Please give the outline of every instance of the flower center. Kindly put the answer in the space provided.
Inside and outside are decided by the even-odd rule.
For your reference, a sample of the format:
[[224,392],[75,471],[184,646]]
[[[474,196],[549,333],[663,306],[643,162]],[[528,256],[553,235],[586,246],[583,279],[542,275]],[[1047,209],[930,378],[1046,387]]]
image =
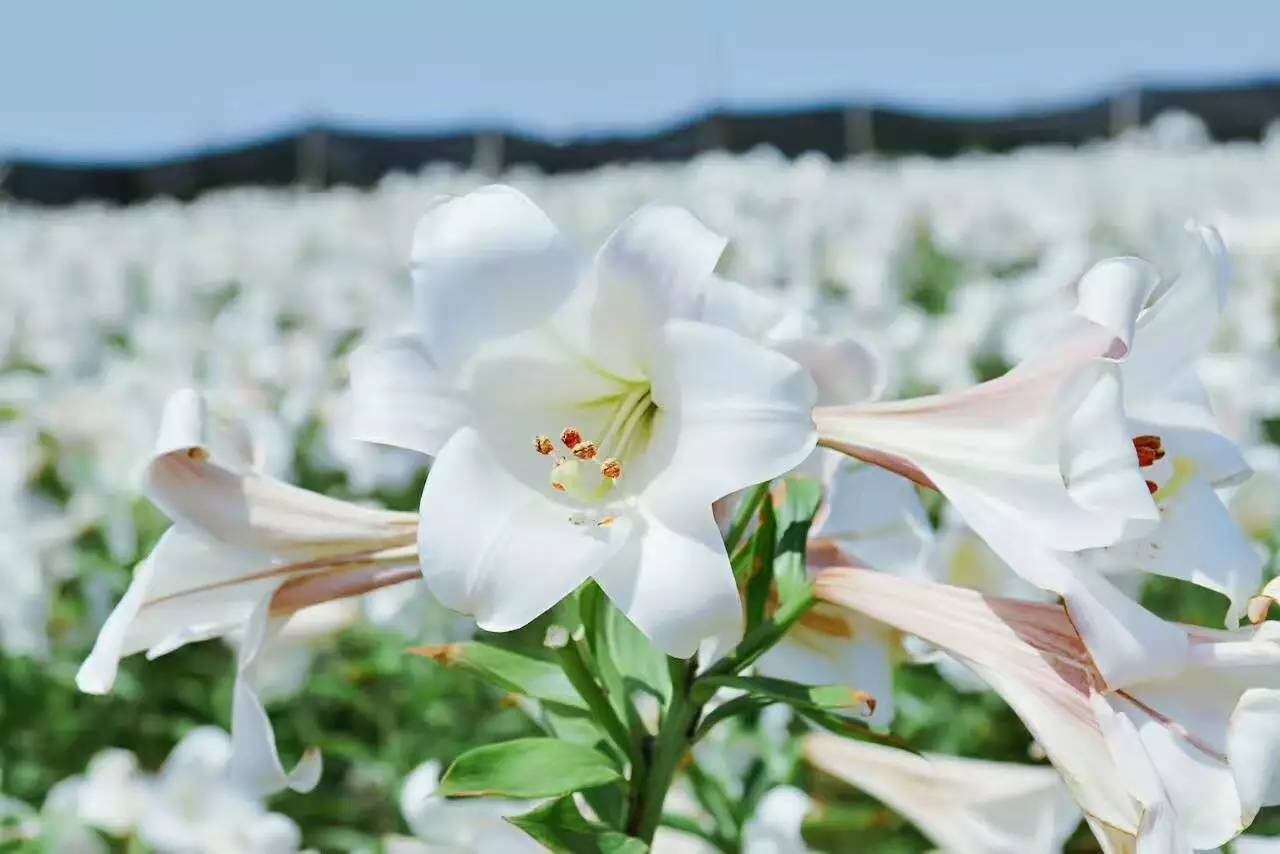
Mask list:
[[[657,410],[648,384],[636,384],[608,401],[612,404],[610,417],[597,442],[585,436],[577,427],[569,426],[560,431],[559,442],[569,454],[555,457],[550,471],[549,482],[553,489],[586,504],[601,504],[610,499],[624,474],[624,459],[642,450],[647,440],[652,419]],[[536,435],[533,441],[534,450],[544,456],[553,456],[557,444],[548,436]],[[577,524],[593,523],[600,525],[610,524],[615,517],[578,514],[570,519]]]
[[[1164,458],[1165,454],[1160,437],[1155,435],[1141,435],[1132,439],[1140,468],[1149,468],[1156,462]],[[1146,485],[1150,493],[1154,494],[1158,491],[1159,487],[1153,480],[1146,480]]]

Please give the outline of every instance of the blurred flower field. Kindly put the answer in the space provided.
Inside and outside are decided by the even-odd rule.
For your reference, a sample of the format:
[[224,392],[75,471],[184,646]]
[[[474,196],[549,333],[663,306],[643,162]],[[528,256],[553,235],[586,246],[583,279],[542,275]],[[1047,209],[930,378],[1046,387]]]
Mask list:
[[[433,603],[419,584],[304,611],[267,662],[264,680],[283,754],[320,745],[327,765],[317,791],[260,802],[219,782],[229,713],[234,652],[218,642],[191,645],[151,662],[127,659],[113,694],[98,698],[76,692],[74,674],[131,572],[165,527],[164,517],[138,496],[138,471],[150,453],[165,399],[178,387],[196,385],[217,405],[243,417],[266,449],[265,469],[310,490],[415,511],[427,469],[413,453],[351,443],[344,356],[363,341],[394,332],[410,310],[407,252],[415,222],[433,198],[488,183],[481,174],[434,168],[385,179],[375,191],[231,190],[185,204],[162,200],[121,210],[87,205],[52,211],[0,204],[0,577],[0,850],[126,851],[436,850],[413,838],[426,805],[399,799],[403,781],[428,760],[448,761],[468,747],[533,731],[517,704],[463,673],[405,653],[407,647],[469,637],[473,626]],[[682,204],[731,241],[719,271],[815,315],[827,331],[853,333],[884,358],[890,397],[956,389],[999,375],[1030,353],[1072,309],[1075,281],[1096,259],[1129,253],[1173,266],[1181,225],[1190,217],[1220,229],[1235,271],[1227,312],[1203,376],[1224,429],[1245,451],[1256,475],[1228,498],[1237,521],[1256,542],[1272,576],[1280,519],[1280,430],[1280,140],[1215,146],[1189,117],[1171,115],[1115,141],[1083,147],[932,159],[786,160],[768,150],[737,157],[710,154],[681,165],[630,165],[553,178],[515,169],[504,176],[589,247],[639,205],[654,199]],[[904,663],[895,674],[894,733],[918,749],[1027,763],[1042,759],[1019,720],[998,698],[933,665]],[[816,771],[805,770],[820,806],[805,828],[811,846],[838,852],[855,833],[861,851],[921,851],[929,845],[904,817]],[[942,579],[981,587],[1001,572],[995,557],[950,518],[933,519],[940,529],[929,559]],[[1213,625],[1222,606],[1215,594],[1164,579],[1147,582],[1142,601],[1165,617]],[[1251,833],[1280,832],[1280,817],[1264,813]],[[1068,850],[1098,850],[1082,831]],[[707,745],[732,765],[734,744]]]

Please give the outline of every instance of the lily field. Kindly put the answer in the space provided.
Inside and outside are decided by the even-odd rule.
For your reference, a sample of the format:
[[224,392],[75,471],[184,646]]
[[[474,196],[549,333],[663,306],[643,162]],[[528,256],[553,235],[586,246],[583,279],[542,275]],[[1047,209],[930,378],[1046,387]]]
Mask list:
[[[441,166],[385,178],[374,190],[225,189],[192,201],[42,209],[0,202],[0,851],[72,852],[515,851],[982,852],[1280,850],[1280,707],[1280,643],[1268,617],[1280,530],[1280,140],[1216,145],[1190,116],[1168,115],[1110,142],[948,159],[706,154],[684,164],[630,164],[550,178],[518,167],[496,177]],[[670,287],[659,306],[624,288],[571,289],[565,268]],[[512,757],[453,761],[522,738],[524,777]],[[691,297],[681,276],[702,264],[706,290]],[[1116,430],[1123,461],[1103,453]]]

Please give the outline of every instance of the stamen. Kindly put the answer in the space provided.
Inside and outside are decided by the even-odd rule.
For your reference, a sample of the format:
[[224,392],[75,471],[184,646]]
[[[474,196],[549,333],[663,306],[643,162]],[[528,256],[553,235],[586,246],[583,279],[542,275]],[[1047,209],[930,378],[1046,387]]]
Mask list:
[[575,427],[566,427],[563,431],[560,438],[563,445],[571,450],[582,442],[582,438],[580,433]]
[[539,454],[548,455],[555,449],[550,438],[544,435],[538,435],[534,437],[533,444],[534,448]]
[[1159,490],[1159,486],[1154,482],[1150,480],[1146,480],[1145,483],[1148,489],[1150,494],[1155,494]]
[[617,458],[607,458],[602,462],[600,471],[602,476],[611,480],[616,480],[621,476],[622,470],[622,464]]
[[1161,438],[1154,435],[1143,435],[1134,438],[1133,442],[1137,456],[1139,467],[1144,468],[1152,465],[1165,456]]
[[597,454],[597,448],[595,444],[589,441],[582,441],[571,448],[572,452],[577,459],[586,460],[592,460]]
[[186,454],[189,459],[200,461],[204,461],[209,459],[209,453],[204,447],[196,446],[188,449],[187,450]]

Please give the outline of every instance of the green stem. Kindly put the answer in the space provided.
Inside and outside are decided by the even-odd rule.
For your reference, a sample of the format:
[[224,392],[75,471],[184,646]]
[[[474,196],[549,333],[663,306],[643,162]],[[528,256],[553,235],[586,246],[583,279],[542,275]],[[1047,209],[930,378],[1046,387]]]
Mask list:
[[654,743],[647,772],[642,779],[636,779],[632,784],[641,786],[639,800],[629,819],[628,833],[639,838],[647,844],[651,844],[662,815],[662,807],[676,771],[689,746],[691,736],[701,710],[701,705],[693,702],[690,695],[696,660],[667,659],[672,679],[672,697]]
[[612,707],[587,663],[580,645],[583,641],[572,640],[558,651],[562,668],[573,687],[587,704],[597,722],[601,724],[632,765],[632,775],[638,774],[642,761],[637,743]]
[[[693,741],[704,704],[714,695],[715,688],[696,677],[696,660],[668,659],[672,685],[671,700],[649,755],[647,765],[632,775],[634,805],[628,817],[627,832],[650,845],[661,819],[663,803],[679,766]],[[783,603],[770,619],[753,629],[733,651],[706,671],[704,676],[736,674],[754,662],[790,629],[816,601],[811,588],[806,588]]]

